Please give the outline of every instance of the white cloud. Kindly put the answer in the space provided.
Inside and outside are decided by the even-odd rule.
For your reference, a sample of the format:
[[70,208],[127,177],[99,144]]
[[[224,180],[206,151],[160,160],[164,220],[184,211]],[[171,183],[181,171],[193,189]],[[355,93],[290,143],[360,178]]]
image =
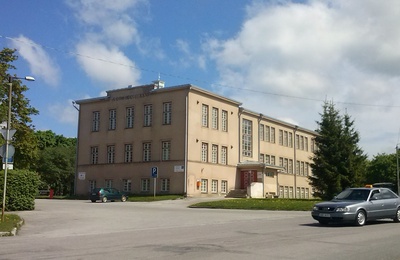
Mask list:
[[[400,3],[396,0],[381,1],[367,0],[311,0],[305,3],[277,2],[270,3],[258,2],[247,8],[247,18],[234,38],[222,40],[210,38],[204,48],[215,62],[221,76],[218,84],[256,91],[256,95],[251,91],[223,90],[233,98],[243,102],[244,107],[278,118],[286,118],[292,122],[298,122],[301,126],[316,129],[315,121],[320,118],[322,100],[328,99],[338,103],[337,108],[344,112],[346,108],[355,121],[356,127],[361,133],[361,145],[370,155],[386,151],[391,153],[397,141],[399,125],[398,118],[400,108],[382,106],[397,106],[400,95],[400,78],[398,73],[400,69],[400,32],[397,27],[400,22]],[[365,104],[370,106],[351,105],[352,103]],[[259,93],[273,93],[277,95]],[[288,98],[293,96],[301,98]]]
[[60,70],[58,66],[45,51],[42,47],[38,45],[28,38],[22,35],[15,39],[12,43],[14,48],[18,49],[18,54],[24,59],[28,62],[33,77],[37,79],[41,79],[49,85],[53,86],[57,86],[60,80]]
[[72,104],[73,100],[69,100],[64,103],[53,104],[49,105],[48,110],[51,114],[54,119],[55,120],[61,123],[66,124],[77,124],[78,120],[78,113],[76,109]]

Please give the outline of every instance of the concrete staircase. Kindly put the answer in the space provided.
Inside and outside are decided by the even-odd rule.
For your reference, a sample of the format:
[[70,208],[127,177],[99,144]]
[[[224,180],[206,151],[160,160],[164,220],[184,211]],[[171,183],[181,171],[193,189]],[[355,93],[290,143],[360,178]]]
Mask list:
[[248,197],[247,192],[247,190],[245,189],[233,189],[235,190],[230,190],[228,194],[224,197],[229,198],[246,198]]

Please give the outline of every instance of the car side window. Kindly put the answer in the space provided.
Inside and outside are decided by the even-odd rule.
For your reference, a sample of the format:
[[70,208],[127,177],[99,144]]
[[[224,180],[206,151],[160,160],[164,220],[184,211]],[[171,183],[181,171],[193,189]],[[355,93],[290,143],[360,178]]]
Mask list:
[[390,199],[395,198],[394,194],[391,194],[393,193],[387,190],[383,190],[381,191],[382,195],[382,198],[385,199]]

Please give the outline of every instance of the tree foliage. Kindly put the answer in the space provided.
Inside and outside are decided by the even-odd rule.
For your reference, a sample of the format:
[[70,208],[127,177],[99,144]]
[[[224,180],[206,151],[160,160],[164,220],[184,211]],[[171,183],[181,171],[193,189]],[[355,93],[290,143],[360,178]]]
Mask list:
[[323,199],[330,199],[339,192],[348,187],[357,186],[361,185],[365,171],[366,157],[358,146],[359,138],[359,133],[353,128],[354,122],[348,114],[341,116],[333,103],[325,102],[323,106],[323,112],[321,115],[321,121],[317,122],[319,127],[316,131],[318,134],[315,140],[318,149],[314,153],[313,162],[311,165],[313,175],[309,176],[310,185],[314,188],[314,195]]
[[379,154],[375,156],[369,163],[367,168],[367,172],[365,176],[365,182],[369,184],[377,183],[388,182],[395,184],[397,184],[397,159],[396,154]]

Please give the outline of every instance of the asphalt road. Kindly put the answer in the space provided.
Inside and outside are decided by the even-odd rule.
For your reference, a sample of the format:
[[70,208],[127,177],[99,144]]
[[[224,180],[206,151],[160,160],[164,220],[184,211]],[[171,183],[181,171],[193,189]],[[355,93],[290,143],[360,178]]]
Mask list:
[[259,211],[202,209],[191,209],[186,207],[198,200],[185,198],[184,200],[143,203],[130,202],[94,203],[88,201],[36,200],[36,210],[18,213],[27,221],[16,237],[0,237],[0,259],[172,259],[329,259],[400,259],[400,225],[389,220],[376,222],[360,227],[341,225],[323,227],[312,219],[309,212]]

